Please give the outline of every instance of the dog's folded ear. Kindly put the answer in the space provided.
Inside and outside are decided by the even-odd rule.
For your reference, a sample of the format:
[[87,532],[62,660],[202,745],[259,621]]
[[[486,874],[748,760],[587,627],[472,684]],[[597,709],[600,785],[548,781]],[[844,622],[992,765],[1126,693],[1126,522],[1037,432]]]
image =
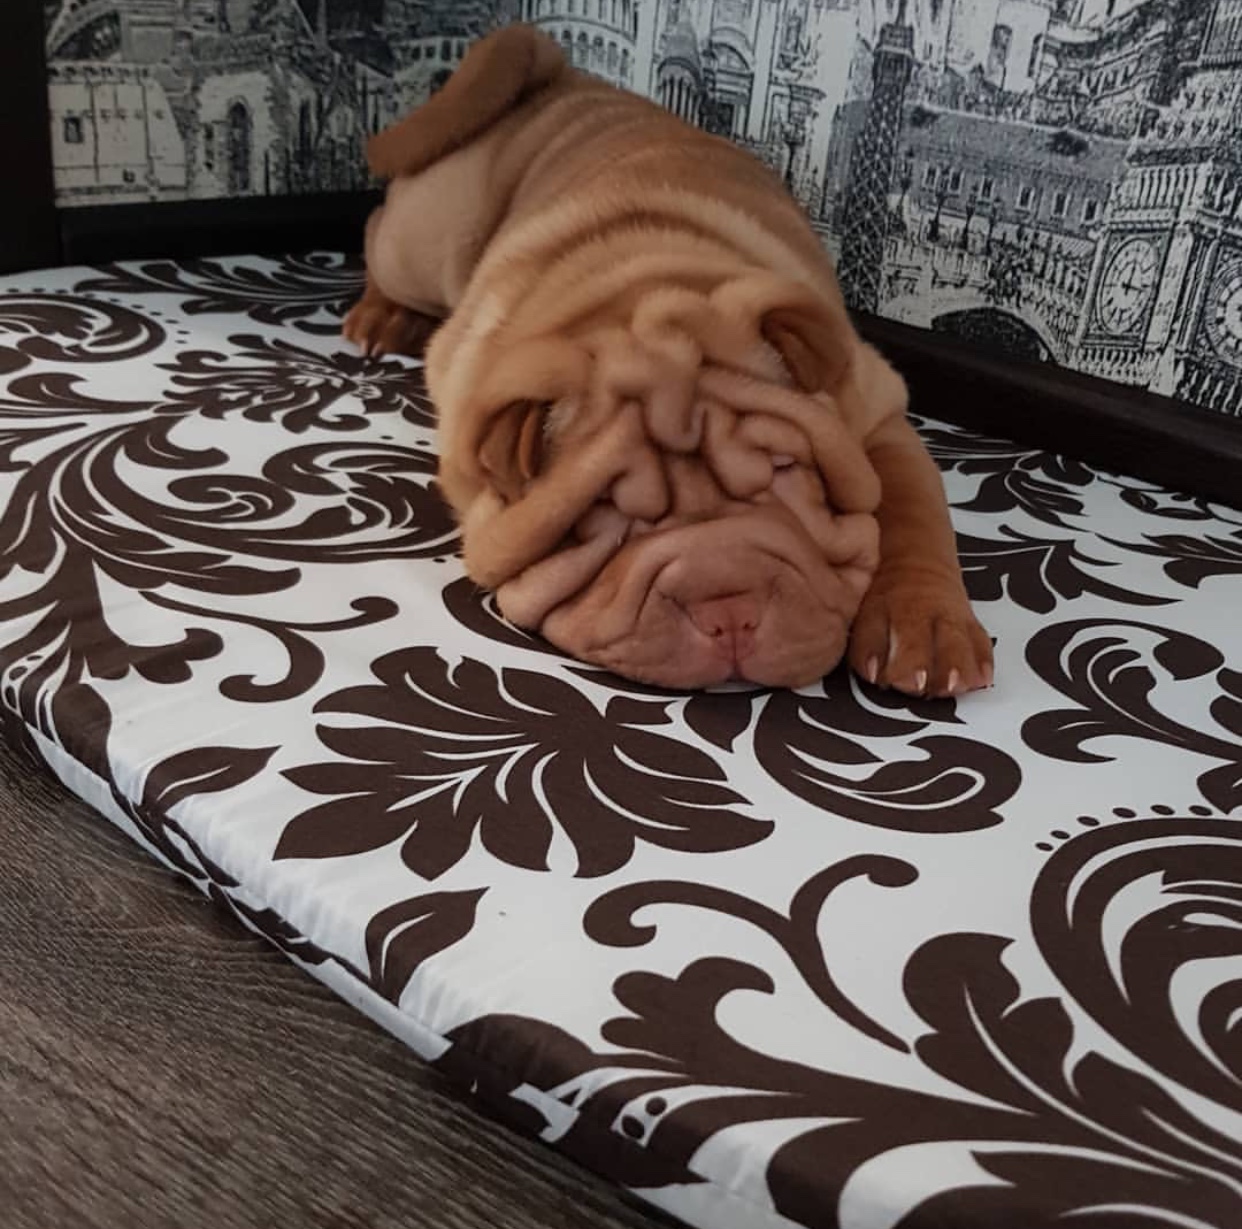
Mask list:
[[530,25],[514,24],[498,30],[471,45],[458,68],[440,91],[400,120],[370,138],[367,147],[367,162],[374,175],[389,178],[416,173],[479,136],[531,94],[554,81],[569,68],[558,43]]
[[514,401],[492,417],[479,446],[478,455],[480,466],[502,498],[511,503],[520,498],[527,483],[539,473],[544,459],[544,439],[548,402]]
[[718,308],[730,316],[752,320],[764,342],[777,352],[796,387],[807,393],[833,392],[846,378],[858,344],[844,304],[829,299],[805,284],[768,274],[758,274],[723,286],[713,297]]
[[840,323],[817,304],[774,308],[763,315],[759,330],[765,341],[777,351],[798,388],[807,393],[828,392],[838,386],[848,369],[851,357],[848,340],[840,335]]

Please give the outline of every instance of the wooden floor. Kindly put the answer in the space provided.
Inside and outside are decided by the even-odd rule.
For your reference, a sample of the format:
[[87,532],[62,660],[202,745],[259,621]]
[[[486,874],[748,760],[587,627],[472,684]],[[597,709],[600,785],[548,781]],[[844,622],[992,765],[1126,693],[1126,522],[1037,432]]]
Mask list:
[[541,1145],[527,1142],[478,1115],[405,1049],[172,876],[11,749],[0,744],[0,1220],[6,1229],[362,1229],[433,1226],[442,1229],[651,1229],[655,1219]]

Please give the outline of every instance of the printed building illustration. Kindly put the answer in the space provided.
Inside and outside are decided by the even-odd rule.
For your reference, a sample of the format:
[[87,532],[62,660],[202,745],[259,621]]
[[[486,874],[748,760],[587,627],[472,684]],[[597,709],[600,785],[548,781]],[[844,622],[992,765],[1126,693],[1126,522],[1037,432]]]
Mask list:
[[59,195],[63,206],[357,189],[368,182],[362,153],[364,138],[425,98],[452,73],[470,41],[517,12],[504,5],[465,2],[430,6],[414,0],[137,0],[67,0],[49,7],[47,30],[54,157]]
[[[1242,244],[1235,212],[1242,204],[1237,138],[1242,80],[1242,6],[1235,0],[1081,0],[1073,4],[1026,0],[976,0],[955,12],[949,0],[949,36],[936,43],[927,13],[897,16],[868,49],[873,83],[868,94],[847,101],[838,113],[824,202],[831,244],[842,253],[842,276],[855,306],[1188,400],[1229,413],[1242,412]],[[889,67],[898,39],[928,52],[908,76]],[[849,284],[855,250],[860,268],[881,270],[879,288]],[[870,133],[889,129],[896,108],[903,116],[898,139],[878,142]],[[972,46],[954,29],[973,32]]]
[[1193,401],[1228,414],[1242,409],[1242,0],[46,0],[55,165],[61,204],[77,205],[346,190],[364,186],[364,138],[428,96],[447,79],[471,40],[505,21],[529,20],[558,40],[575,66],[652,98],[691,122],[743,144],[775,169],[800,199],[838,262],[843,286],[853,307]]

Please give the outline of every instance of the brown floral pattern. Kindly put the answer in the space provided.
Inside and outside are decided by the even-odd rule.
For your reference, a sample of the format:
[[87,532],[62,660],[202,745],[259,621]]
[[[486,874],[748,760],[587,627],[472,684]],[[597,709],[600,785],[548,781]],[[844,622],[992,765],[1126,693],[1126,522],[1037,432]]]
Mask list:
[[919,424],[944,471],[970,591],[997,646],[997,687],[961,700],[915,700],[875,690],[842,671],[798,692],[727,688],[690,695],[641,686],[575,662],[506,622],[461,572],[454,528],[435,487],[435,425],[414,361],[364,361],[336,338],[337,319],[359,284],[356,263],[317,255],[64,269],[16,279],[0,298],[0,706],[5,736],[22,739],[102,812],[288,955],[368,1011],[507,1119],[701,1229],[1097,1226],[1101,1229],[1232,1229],[1242,1223],[1242,671],[1235,614],[1242,605],[1242,514],[937,422]]
[[175,295],[184,316],[218,315],[248,318],[257,323],[291,327],[308,333],[337,336],[341,317],[361,291],[364,275],[361,261],[355,257],[342,258],[334,254],[313,253],[301,256],[289,256],[278,262],[258,262],[248,259],[195,259],[179,261],[147,261],[125,266],[109,265],[77,283],[79,292],[95,295],[120,295],[142,304],[154,295]]
[[463,860],[476,836],[493,859],[529,870],[547,870],[550,847],[559,827],[573,846],[579,875],[593,877],[612,873],[630,861],[637,841],[701,854],[736,849],[763,840],[772,823],[750,819],[734,808],[747,800],[725,785],[722,766],[701,750],[643,727],[643,714],[615,698],[601,711],[569,683],[514,667],[498,673],[478,661],[464,661],[451,673],[436,650],[422,647],[386,655],[372,664],[378,683],[329,696],[316,710],[360,716],[373,724],[319,728],[320,741],[346,759],[288,770],[285,775],[302,789],[333,799],[303,812],[285,826],[274,858],[344,857],[401,840],[401,860],[422,879],[435,880]]
[[[684,1183],[704,1140],[751,1122],[822,1123],[796,1131],[766,1160],[766,1189],[776,1210],[794,1223],[819,1227],[849,1223],[873,1201],[890,1225],[1055,1226],[1070,1218],[1117,1226],[1223,1225],[1241,1209],[1242,1152],[1236,1136],[1189,1111],[1167,1085],[1200,1092],[1224,1111],[1237,1110],[1236,1059],[1224,1013],[1236,1010],[1236,983],[1220,975],[1202,995],[1193,1028],[1175,1012],[1173,976],[1198,959],[1242,955],[1236,912],[1242,836],[1234,823],[1183,816],[1148,819],[1086,833],[1050,857],[1032,890],[1032,914],[1047,925],[1039,953],[1067,990],[1060,995],[1028,994],[1007,966],[1008,937],[957,931],[932,936],[913,952],[902,971],[902,991],[913,1015],[905,1037],[876,1031],[876,1040],[917,1059],[945,1083],[934,1092],[846,1071],[825,1047],[817,1064],[787,1059],[732,1035],[721,1023],[731,999],[759,996],[764,1019],[775,1031],[781,1010],[772,969],[713,952],[709,940],[678,976],[628,972],[613,985],[619,1013],[601,1028],[607,1050],[593,1050],[551,1024],[490,1015],[455,1030],[441,1067],[463,1075],[479,1055],[501,1053],[508,1083],[483,1085],[478,1094],[493,1101],[526,1086],[544,1095],[521,1099],[568,1150],[593,1155],[591,1141],[611,1124],[630,1145],[627,1156],[604,1155],[613,1175],[645,1187]],[[830,867],[800,887],[786,917],[766,917],[747,897],[689,884],[642,883],[601,897],[588,916],[588,929],[601,945],[650,943],[656,928],[634,926],[633,914],[659,905],[670,926],[689,907],[714,910],[765,930],[811,982],[824,976],[815,925],[832,889],[861,875],[898,892],[918,879],[913,866],[887,858]],[[1118,939],[1105,938],[1106,915],[1130,887],[1154,872],[1164,885]],[[1091,908],[1075,910],[1065,890],[1081,878]],[[1104,1045],[1083,1040],[1086,1017],[1107,1026]],[[1108,957],[1116,941],[1127,958],[1121,987]],[[1167,922],[1202,917],[1200,924],[1171,933]],[[878,1029],[872,1020],[847,1019],[859,1031]]]

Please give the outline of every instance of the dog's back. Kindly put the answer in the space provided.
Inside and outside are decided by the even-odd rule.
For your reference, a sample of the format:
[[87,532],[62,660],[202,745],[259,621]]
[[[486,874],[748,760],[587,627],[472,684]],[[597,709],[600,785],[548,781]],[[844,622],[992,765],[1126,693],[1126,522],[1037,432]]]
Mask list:
[[[708,135],[650,101],[570,68],[556,43],[530,26],[507,26],[473,45],[454,76],[427,103],[371,140],[367,153],[373,171],[395,177],[389,189],[385,247],[368,262],[383,270],[407,266],[404,287],[388,279],[387,293],[412,307],[449,309],[456,306],[484,249],[489,260],[540,265],[605,234],[669,232],[736,251],[748,263],[819,282],[822,293],[836,296],[835,280],[828,258],[801,210],[778,177],[759,160],[726,139]],[[398,236],[417,233],[422,252],[409,252]]]

